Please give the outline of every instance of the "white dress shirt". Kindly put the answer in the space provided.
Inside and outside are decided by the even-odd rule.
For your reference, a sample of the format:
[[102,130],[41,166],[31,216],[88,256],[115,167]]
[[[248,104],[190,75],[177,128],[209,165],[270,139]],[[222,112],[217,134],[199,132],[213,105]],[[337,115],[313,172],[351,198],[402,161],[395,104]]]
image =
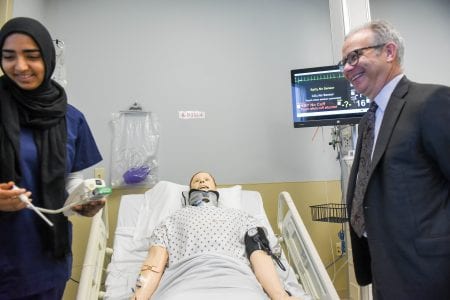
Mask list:
[[384,115],[385,110],[387,106],[392,93],[398,83],[405,74],[399,74],[386,84],[379,93],[374,99],[374,100],[378,106],[375,116],[376,117],[375,122],[374,140],[372,152],[372,157],[374,151],[377,140],[378,135]]

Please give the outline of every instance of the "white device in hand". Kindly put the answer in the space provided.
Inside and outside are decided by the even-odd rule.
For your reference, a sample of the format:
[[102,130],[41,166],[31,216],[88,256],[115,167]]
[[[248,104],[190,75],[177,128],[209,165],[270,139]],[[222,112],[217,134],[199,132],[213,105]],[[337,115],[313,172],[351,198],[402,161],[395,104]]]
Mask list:
[[[64,213],[65,215],[69,215],[66,212],[71,210],[73,206],[85,204],[90,201],[94,201],[102,199],[107,197],[112,192],[111,188],[106,186],[104,180],[96,178],[84,180],[70,193],[63,207],[57,210],[41,208],[42,207],[36,207],[29,201],[28,197],[24,194],[19,195],[19,199],[23,202],[27,204],[27,208],[34,210],[48,225],[53,226],[53,223],[41,213],[53,214]],[[12,189],[19,189],[15,184]]]
[[91,201],[99,200],[111,194],[111,188],[107,187],[104,180],[96,178],[87,179],[80,183],[69,195],[64,205],[65,207],[69,205],[71,206],[84,204]]
[[63,213],[67,216],[71,214],[71,208],[77,205],[82,205],[90,201],[96,201],[105,198],[112,193],[112,189],[106,186],[104,180],[96,178],[84,180],[71,192],[65,202],[63,207],[56,210],[37,207],[39,211],[49,214],[54,214]]

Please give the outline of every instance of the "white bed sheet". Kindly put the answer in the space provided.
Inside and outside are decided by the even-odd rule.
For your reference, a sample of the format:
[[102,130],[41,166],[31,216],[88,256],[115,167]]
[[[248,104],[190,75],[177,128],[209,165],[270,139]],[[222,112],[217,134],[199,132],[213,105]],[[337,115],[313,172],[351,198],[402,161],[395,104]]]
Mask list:
[[[133,194],[122,196],[119,209],[116,231],[115,230],[114,251],[110,263],[107,269],[107,276],[105,284],[106,292],[105,299],[116,300],[128,299],[131,295],[140,266],[146,257],[148,252],[148,239],[138,239],[134,238],[139,214],[141,211],[145,198],[144,194]],[[261,196],[258,192],[253,191],[241,190],[241,201],[242,209],[252,215],[268,229],[270,242],[272,246],[278,242],[275,236],[265,213]],[[278,271],[286,289],[295,295],[301,296],[306,298],[303,290],[296,280],[293,270],[288,266],[287,261],[283,254],[282,259],[284,265],[288,267],[286,273],[278,268]]]

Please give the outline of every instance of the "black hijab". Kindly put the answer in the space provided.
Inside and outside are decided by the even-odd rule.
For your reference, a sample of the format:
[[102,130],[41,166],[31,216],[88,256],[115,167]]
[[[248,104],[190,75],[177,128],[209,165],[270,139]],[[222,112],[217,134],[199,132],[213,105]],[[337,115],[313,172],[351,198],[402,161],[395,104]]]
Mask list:
[[[65,92],[61,86],[51,79],[56,63],[55,49],[50,34],[44,26],[34,19],[21,17],[8,20],[0,30],[0,49],[3,49],[6,38],[12,34],[19,33],[27,35],[33,39],[39,48],[45,67],[45,75],[42,84],[34,90],[23,90],[10,78],[6,74],[0,78],[0,182],[14,181],[20,186],[22,176],[19,163],[20,149],[19,135],[21,126],[32,129],[38,153],[40,174],[36,180],[39,187],[39,195],[32,191],[42,202],[42,206],[49,209],[56,209],[61,208],[65,201],[66,148],[67,134],[65,115],[67,107],[67,100]],[[47,247],[55,257],[63,257],[70,252],[69,227],[67,218],[61,214],[56,215],[47,215],[54,224],[54,228],[43,223],[39,223],[42,227],[40,231]],[[0,66],[4,72],[1,60],[2,55],[0,55]]]

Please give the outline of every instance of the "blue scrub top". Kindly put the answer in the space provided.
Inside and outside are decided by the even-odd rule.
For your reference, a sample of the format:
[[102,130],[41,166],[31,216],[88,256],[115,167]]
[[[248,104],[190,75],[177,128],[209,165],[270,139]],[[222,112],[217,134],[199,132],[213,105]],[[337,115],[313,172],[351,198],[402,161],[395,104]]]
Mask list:
[[[30,209],[24,209],[17,212],[0,212],[0,299],[11,299],[31,295],[60,286],[64,286],[71,273],[72,258],[71,254],[62,259],[57,260],[48,252],[44,252],[43,242],[40,237],[39,230],[48,225]],[[66,117],[67,123],[67,173],[83,170],[99,162],[102,158],[83,114],[72,106],[68,105]],[[32,130],[22,127],[20,139],[20,164],[23,178],[19,185],[33,193],[31,197],[35,206],[42,207],[42,200],[36,197],[40,194],[35,179],[40,177],[37,149],[34,142]],[[71,233],[73,227],[69,224]]]

